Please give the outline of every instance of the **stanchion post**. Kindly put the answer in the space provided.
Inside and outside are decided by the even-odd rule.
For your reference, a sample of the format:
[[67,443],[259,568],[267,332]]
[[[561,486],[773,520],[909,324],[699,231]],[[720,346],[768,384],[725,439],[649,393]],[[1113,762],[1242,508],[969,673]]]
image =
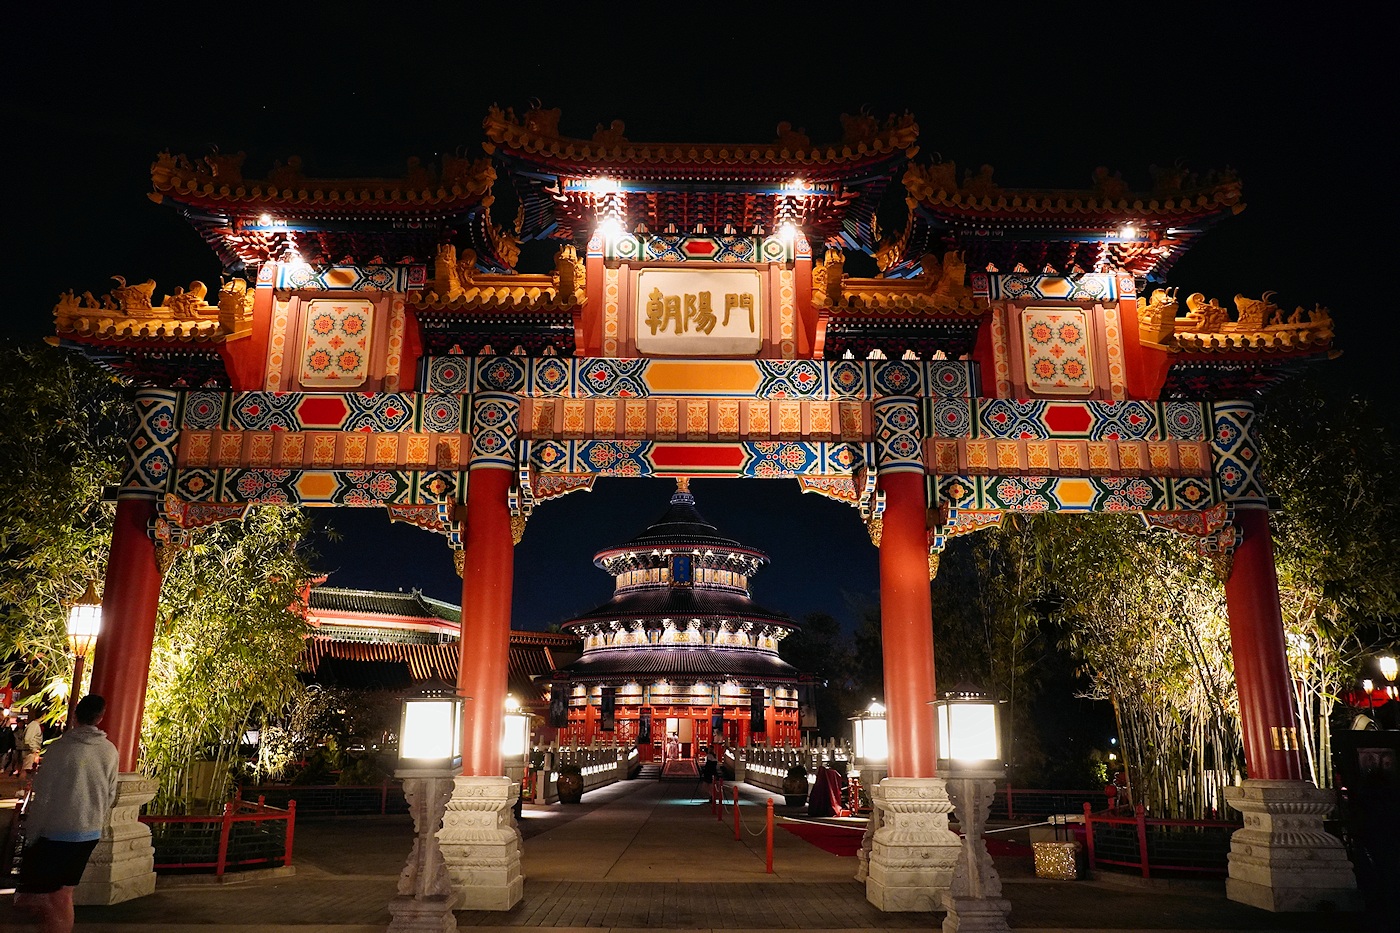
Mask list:
[[766,873],[773,874],[773,858],[774,804],[773,799],[768,797],[766,807]]
[[292,860],[296,810],[296,799],[288,800],[285,837],[285,850],[283,863],[284,867],[291,865]]
[[234,809],[235,805],[231,800],[224,805],[216,861],[216,877],[221,879],[225,870]]
[[739,790],[737,786],[733,788],[734,792],[734,839],[737,841],[741,839],[740,830]]
[[1143,805],[1139,804],[1135,809],[1136,828],[1142,875],[1144,879],[1150,878],[1146,830],[1145,811]]

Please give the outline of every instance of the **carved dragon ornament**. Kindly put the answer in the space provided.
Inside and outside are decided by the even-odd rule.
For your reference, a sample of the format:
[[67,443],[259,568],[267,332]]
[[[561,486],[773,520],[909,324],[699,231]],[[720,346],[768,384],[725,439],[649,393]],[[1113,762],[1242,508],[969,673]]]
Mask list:
[[62,293],[54,310],[57,332],[112,336],[184,336],[231,339],[248,334],[251,330],[254,293],[243,278],[232,278],[224,282],[217,295],[218,304],[209,304],[207,286],[201,281],[193,281],[188,288],[178,287],[159,304],[152,302],[157,283],[153,280],[129,285],[122,276],[112,276],[118,285],[99,299],[89,291],[76,295],[72,290]]

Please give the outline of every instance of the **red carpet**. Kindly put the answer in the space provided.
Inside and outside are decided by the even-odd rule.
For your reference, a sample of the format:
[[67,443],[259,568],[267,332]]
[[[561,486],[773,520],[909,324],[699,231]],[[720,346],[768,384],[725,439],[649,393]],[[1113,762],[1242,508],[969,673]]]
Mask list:
[[842,827],[823,824],[785,822],[781,826],[804,840],[828,852],[845,857],[854,857],[860,849],[861,841],[864,831],[863,827]]
[[[824,824],[785,822],[781,826],[800,838],[828,852],[845,857],[854,857],[859,850],[864,832],[863,827],[847,827]],[[994,857],[1028,857],[1032,855],[1031,847],[1025,844],[984,837],[989,854]]]

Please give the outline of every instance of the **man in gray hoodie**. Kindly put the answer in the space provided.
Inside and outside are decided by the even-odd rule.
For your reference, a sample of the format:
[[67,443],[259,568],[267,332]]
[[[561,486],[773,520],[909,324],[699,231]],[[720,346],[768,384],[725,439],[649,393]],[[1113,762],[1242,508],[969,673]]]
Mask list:
[[23,853],[15,906],[37,914],[43,933],[70,933],[74,924],[73,892],[102,833],[117,794],[118,751],[97,726],[106,710],[104,698],[90,693],[77,704],[75,715],[77,726],[50,745],[35,776],[32,795],[23,823],[27,842]]

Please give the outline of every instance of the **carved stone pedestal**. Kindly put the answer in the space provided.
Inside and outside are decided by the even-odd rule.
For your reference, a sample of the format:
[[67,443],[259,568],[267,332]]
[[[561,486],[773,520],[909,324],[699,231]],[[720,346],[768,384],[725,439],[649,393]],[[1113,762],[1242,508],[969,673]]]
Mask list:
[[874,831],[869,834],[869,853],[861,861],[868,900],[882,911],[934,911],[943,909],[943,895],[949,891],[961,846],[960,838],[948,828],[948,814],[952,809],[943,778],[887,778],[871,789]]
[[389,906],[392,919],[388,928],[389,933],[454,933],[457,929],[453,908],[456,898],[436,836],[442,824],[447,803],[453,794],[455,776],[451,770],[434,772],[426,771],[399,771],[415,828],[415,842],[409,858],[399,877],[396,896]]
[[457,776],[438,839],[458,899],[455,907],[460,910],[509,910],[523,898],[523,876],[521,872],[522,841],[514,817],[513,808],[520,792],[519,784],[504,777]]
[[1239,786],[1225,788],[1226,803],[1243,814],[1245,826],[1232,835],[1226,891],[1229,899],[1272,911],[1358,910],[1362,907],[1352,867],[1341,842],[1322,828],[1323,819],[1333,807],[1334,796],[1307,781],[1251,779]]
[[117,800],[101,838],[88,863],[80,884],[74,891],[74,903],[81,905],[109,905],[148,895],[155,891],[156,879],[151,831],[147,825],[138,821],[140,809],[153,798],[158,788],[156,782],[138,773],[123,773],[118,776],[118,791]]
[[1010,909],[1010,902],[1002,897],[1001,883],[985,844],[983,834],[996,782],[986,778],[954,778],[947,779],[947,790],[964,835],[950,889],[944,896],[943,903],[948,912],[943,923],[943,933],[1006,933],[1009,929],[1007,919]]

